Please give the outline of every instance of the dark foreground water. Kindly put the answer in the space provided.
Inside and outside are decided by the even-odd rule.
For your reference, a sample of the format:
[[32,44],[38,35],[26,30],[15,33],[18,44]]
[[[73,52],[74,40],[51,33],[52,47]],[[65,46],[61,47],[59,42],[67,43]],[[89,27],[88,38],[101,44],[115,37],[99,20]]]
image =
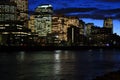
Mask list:
[[51,51],[47,51],[29,52],[23,52],[25,51],[17,52],[5,52],[0,54],[0,80],[91,80],[95,78],[96,76],[100,76],[110,72],[119,70],[120,66],[120,51],[118,50],[104,50],[100,49],[98,50],[94,50],[76,51],[63,51],[59,50]]

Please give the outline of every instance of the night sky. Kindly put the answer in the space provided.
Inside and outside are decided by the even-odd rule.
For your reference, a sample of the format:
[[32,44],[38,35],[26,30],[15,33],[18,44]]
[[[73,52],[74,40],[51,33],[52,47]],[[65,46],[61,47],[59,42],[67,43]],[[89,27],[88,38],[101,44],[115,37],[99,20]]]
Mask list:
[[62,13],[68,15],[73,15],[77,16],[81,19],[87,23],[93,23],[98,26],[103,27],[103,21],[104,17],[112,17],[113,19],[114,29],[114,33],[118,33],[116,34],[120,35],[120,0],[29,0],[29,11],[34,11],[34,10],[38,5],[45,4],[49,4],[53,5],[54,12],[57,13]]

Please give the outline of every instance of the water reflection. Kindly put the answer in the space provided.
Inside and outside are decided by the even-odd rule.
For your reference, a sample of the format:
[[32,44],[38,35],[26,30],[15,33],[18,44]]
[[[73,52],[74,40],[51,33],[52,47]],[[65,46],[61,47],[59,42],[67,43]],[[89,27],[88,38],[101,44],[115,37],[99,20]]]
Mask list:
[[60,74],[61,68],[60,55],[59,53],[55,53],[54,55],[55,59],[54,57],[55,61],[53,62],[55,62],[54,67],[54,74]]
[[60,53],[55,53],[54,56],[55,62],[60,62]]
[[97,76],[99,76],[112,71],[118,70],[120,67],[120,51],[114,50],[105,50],[99,49],[101,50],[95,50],[77,51],[63,51],[59,50],[53,51],[49,51],[31,52],[26,52],[20,51],[22,52],[6,53],[1,53],[0,56],[0,67],[1,65],[0,71],[1,75],[0,76],[0,80],[91,80]]
[[22,63],[24,61],[25,57],[25,52],[23,51],[19,52],[18,53],[16,56],[16,58],[18,63]]
[[55,59],[54,57],[55,61],[54,68],[54,73],[56,78],[54,79],[61,80],[73,80],[73,79],[75,72],[75,54],[71,52],[70,54],[68,51],[55,51],[55,55],[54,53]]

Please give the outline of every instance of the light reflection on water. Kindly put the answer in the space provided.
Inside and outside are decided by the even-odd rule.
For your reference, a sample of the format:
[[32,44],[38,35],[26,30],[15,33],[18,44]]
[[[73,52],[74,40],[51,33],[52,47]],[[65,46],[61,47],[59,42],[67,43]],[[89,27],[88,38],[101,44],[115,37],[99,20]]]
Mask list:
[[19,52],[16,56],[16,60],[17,58],[18,63],[22,63],[24,61],[25,57],[25,53],[26,52],[23,51]]
[[53,61],[57,63],[54,64],[54,73],[56,74],[60,74],[61,69],[61,65],[60,54],[59,53],[55,53],[54,56],[55,61]]
[[103,75],[106,73],[117,70],[120,68],[120,51],[118,50],[105,50],[99,49],[101,50],[95,50],[77,51],[61,51],[63,50],[47,51],[29,52],[23,52],[25,51],[10,53],[1,53],[0,56],[0,76],[0,80],[91,80],[95,78],[97,76]]

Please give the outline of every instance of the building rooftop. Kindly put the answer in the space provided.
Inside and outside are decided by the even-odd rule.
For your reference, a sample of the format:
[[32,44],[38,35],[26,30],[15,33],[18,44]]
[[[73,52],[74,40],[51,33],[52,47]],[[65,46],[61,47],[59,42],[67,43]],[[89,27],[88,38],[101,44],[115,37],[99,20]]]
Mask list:
[[48,4],[41,4],[43,5],[39,5],[38,8],[43,8],[48,7],[52,7],[52,5]]

